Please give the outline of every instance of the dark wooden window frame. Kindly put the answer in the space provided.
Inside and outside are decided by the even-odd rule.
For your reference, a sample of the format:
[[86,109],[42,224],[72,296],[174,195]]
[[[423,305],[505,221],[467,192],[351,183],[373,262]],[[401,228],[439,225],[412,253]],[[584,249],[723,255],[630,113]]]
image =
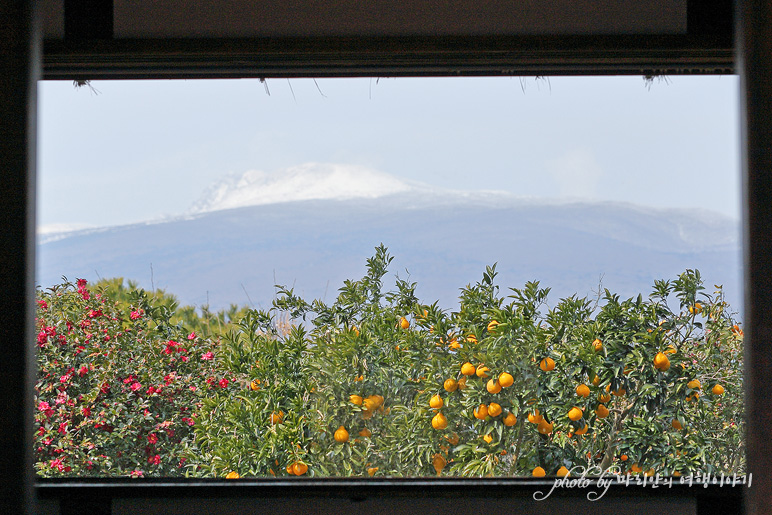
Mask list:
[[[688,34],[676,36],[302,38],[231,40],[114,40],[110,20],[111,0],[65,0],[65,39],[42,42],[36,0],[7,0],[0,5],[0,159],[3,165],[0,183],[0,343],[6,363],[0,381],[5,407],[0,413],[0,479],[0,505],[12,513],[34,512],[37,498],[43,508],[55,508],[61,513],[111,513],[125,507],[141,512],[143,507],[185,505],[201,514],[309,505],[322,512],[401,512],[450,510],[459,512],[484,506],[509,512],[545,509],[530,498],[535,491],[551,488],[551,481],[507,478],[471,480],[384,480],[338,479],[217,481],[35,480],[31,458],[32,390],[34,375],[34,275],[36,84],[38,78],[71,80],[171,78],[512,75],[598,75],[621,74],[737,73],[741,74],[743,151],[747,438],[749,471],[755,475],[750,489],[676,487],[669,489],[611,487],[607,507],[619,502],[655,511],[663,499],[670,507],[696,506],[697,513],[772,513],[772,475],[764,473],[772,459],[772,442],[766,434],[772,423],[772,362],[772,238],[772,129],[772,71],[772,6],[767,0],[738,0],[736,7],[727,0],[688,0]],[[585,498],[586,490],[558,490],[551,508],[570,509]],[[603,499],[590,507],[595,512],[604,512]],[[737,12],[736,34],[731,18]]]

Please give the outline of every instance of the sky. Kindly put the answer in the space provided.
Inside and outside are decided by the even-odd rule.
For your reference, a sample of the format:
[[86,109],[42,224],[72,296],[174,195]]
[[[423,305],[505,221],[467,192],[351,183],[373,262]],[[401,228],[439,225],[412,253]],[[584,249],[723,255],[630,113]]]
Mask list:
[[738,78],[734,76],[676,76],[646,84],[640,76],[623,77],[480,78],[310,79],[148,81],[94,81],[91,88],[74,88],[71,81],[44,81],[39,84],[38,227],[120,225],[182,214],[190,210],[208,188],[228,174],[242,174],[250,170],[274,173],[306,163],[355,165],[438,188],[505,191],[521,197],[629,202],[657,208],[701,208],[739,219],[740,183]]

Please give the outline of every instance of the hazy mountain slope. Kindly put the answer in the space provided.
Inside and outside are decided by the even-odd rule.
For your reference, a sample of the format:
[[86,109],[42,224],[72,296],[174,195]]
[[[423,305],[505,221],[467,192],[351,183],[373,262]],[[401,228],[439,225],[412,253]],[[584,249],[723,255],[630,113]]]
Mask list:
[[121,276],[138,280],[144,287],[151,288],[151,263],[154,285],[177,294],[184,303],[222,307],[230,303],[248,303],[247,293],[255,305],[269,305],[276,282],[293,286],[306,297],[333,297],[345,278],[360,278],[375,246],[383,242],[395,257],[390,271],[419,282],[419,295],[425,301],[441,300],[443,307],[455,307],[458,288],[479,279],[486,265],[497,261],[501,288],[519,287],[527,280],[537,280],[553,288],[553,299],[573,293],[590,294],[603,276],[603,285],[625,296],[648,291],[655,278],[671,278],[686,268],[700,268],[708,284],[723,283],[738,310],[740,268],[737,224],[716,215],[681,211],[656,211],[628,205],[575,203],[565,204],[517,200],[507,195],[479,193],[468,195],[410,190],[367,199],[295,201],[214,211],[170,221],[77,232],[39,244],[38,283],[45,286],[57,282],[61,276],[91,278]]

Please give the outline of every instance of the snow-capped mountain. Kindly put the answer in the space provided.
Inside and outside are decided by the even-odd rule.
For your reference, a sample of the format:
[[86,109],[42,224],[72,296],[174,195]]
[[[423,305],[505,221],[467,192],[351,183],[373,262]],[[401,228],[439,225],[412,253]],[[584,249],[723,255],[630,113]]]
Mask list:
[[649,292],[655,279],[673,278],[687,268],[699,268],[711,293],[715,284],[724,284],[729,302],[739,311],[741,277],[738,223],[713,213],[688,210],[659,210],[626,204],[524,200],[503,192],[453,192],[411,183],[371,170],[330,165],[303,165],[278,174],[251,172],[228,178],[210,189],[186,216],[153,222],[40,236],[37,283],[45,287],[60,281],[62,276],[90,279],[119,276],[139,281],[143,288],[162,288],[179,296],[182,303],[222,308],[232,303],[269,307],[277,284],[292,286],[304,297],[332,300],[345,279],[361,278],[374,247],[383,242],[395,258],[384,286],[393,285],[393,274],[418,283],[417,295],[425,302],[439,300],[442,308],[456,308],[459,288],[479,280],[486,266],[496,262],[502,293],[535,279],[552,288],[551,301],[570,294],[591,295],[600,284],[625,297]]

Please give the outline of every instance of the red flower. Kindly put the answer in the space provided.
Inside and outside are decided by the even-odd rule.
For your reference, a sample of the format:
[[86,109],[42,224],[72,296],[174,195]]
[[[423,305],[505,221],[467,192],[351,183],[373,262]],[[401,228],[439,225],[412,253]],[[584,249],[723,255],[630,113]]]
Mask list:
[[103,316],[103,314],[101,310],[89,310],[88,314],[89,318],[96,318],[100,316]]
[[183,362],[187,362],[189,361],[189,357],[187,356],[182,356],[181,359]]
[[148,458],[148,463],[159,465],[161,460],[159,455],[155,455]]
[[84,365],[84,366],[81,367],[78,372],[79,376],[81,377],[85,376],[88,372],[89,371],[88,367]]
[[130,387],[131,390],[135,392],[140,389],[141,389],[141,384],[138,382],[134,382]]
[[78,288],[84,288],[87,284],[87,280],[83,279],[79,279],[78,278],[77,283]]
[[224,378],[219,381],[219,385],[221,388],[225,388],[227,387],[229,383],[228,379]]
[[206,353],[201,356],[201,360],[206,360],[204,361],[212,360],[214,357],[213,353],[211,351]]
[[63,422],[59,424],[59,427],[58,432],[63,435],[66,434],[67,430],[67,423],[65,422]]
[[195,339],[196,335],[196,333],[195,332],[191,332],[186,339],[191,340]]
[[91,411],[89,407],[83,407],[81,411],[83,416],[85,417],[89,417],[91,415]]
[[132,320],[136,320],[142,317],[143,312],[141,311],[143,310],[140,310],[136,311],[132,311],[130,314],[131,321]]
[[158,438],[156,434],[154,433],[152,433],[147,437],[150,444],[155,444],[158,442]]
[[46,301],[44,300],[39,300],[38,302],[37,300],[39,307],[43,310],[44,310],[48,308],[48,305]]

